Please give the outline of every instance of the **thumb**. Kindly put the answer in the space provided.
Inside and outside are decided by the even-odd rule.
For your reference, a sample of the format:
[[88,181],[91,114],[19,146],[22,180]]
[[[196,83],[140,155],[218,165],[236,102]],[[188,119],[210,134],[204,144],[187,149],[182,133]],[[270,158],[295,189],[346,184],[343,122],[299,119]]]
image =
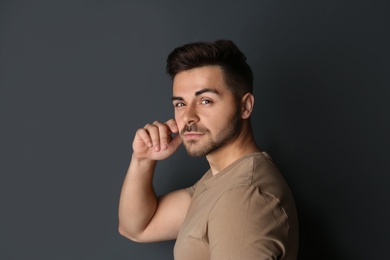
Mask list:
[[173,139],[169,142],[168,147],[169,148],[173,150],[174,151],[176,151],[179,147],[182,142],[181,138],[179,134],[177,134],[177,135],[173,137]]
[[179,131],[178,126],[175,120],[173,119],[171,119],[167,121],[166,124],[170,129],[172,133],[178,133]]

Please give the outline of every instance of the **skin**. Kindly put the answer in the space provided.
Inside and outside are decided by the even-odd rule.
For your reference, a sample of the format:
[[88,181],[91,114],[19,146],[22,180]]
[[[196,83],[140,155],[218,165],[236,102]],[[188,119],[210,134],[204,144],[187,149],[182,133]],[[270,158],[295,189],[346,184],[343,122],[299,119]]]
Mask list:
[[[205,156],[225,145],[235,138],[241,127],[240,112],[236,105],[234,97],[231,92],[227,90],[223,83],[220,72],[218,67],[206,68],[187,71],[180,74],[175,78],[173,87],[174,95],[172,99],[175,110],[175,119],[180,130],[180,135],[186,148],[188,153],[192,156],[199,157]],[[224,98],[226,102],[221,102]]]
[[173,80],[173,94],[172,101],[175,112],[175,119],[171,119],[164,123],[156,121],[138,130],[134,138],[132,159],[122,189],[119,206],[119,232],[124,236],[134,241],[147,242],[175,239],[185,218],[191,199],[190,195],[184,189],[172,192],[160,198],[156,197],[152,185],[153,174],[157,161],[166,159],[174,153],[183,142],[189,154],[193,156],[206,156],[213,174],[216,174],[230,164],[244,155],[260,151],[254,141],[249,119],[252,112],[254,101],[253,95],[249,93],[243,96],[240,103],[236,102],[232,93],[225,84],[222,69],[218,66],[204,66],[178,73]]
[[[227,87],[223,77],[223,72],[219,66],[206,66],[181,72],[174,77],[173,88],[173,102],[175,109],[175,120],[182,137],[183,142],[187,150],[191,154],[196,154],[198,151],[201,155],[205,155],[210,165],[213,174],[217,174],[221,170],[234,161],[246,154],[259,151],[255,144],[250,126],[249,117],[252,111],[254,102],[254,97],[249,92],[241,99],[241,103],[237,105],[234,97],[231,91]],[[201,152],[210,149],[209,144],[215,142],[222,136],[226,137],[229,133],[224,132],[234,116],[239,108],[241,128],[217,149],[209,153]],[[199,130],[192,132],[182,132],[189,125],[196,125]]]

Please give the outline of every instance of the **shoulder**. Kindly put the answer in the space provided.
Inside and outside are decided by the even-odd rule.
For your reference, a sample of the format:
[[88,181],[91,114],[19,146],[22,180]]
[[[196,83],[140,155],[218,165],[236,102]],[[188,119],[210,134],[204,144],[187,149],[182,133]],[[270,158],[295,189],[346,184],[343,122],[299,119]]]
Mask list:
[[214,206],[210,216],[223,215],[226,217],[239,218],[244,218],[248,221],[253,221],[258,225],[268,225],[272,222],[277,222],[274,224],[278,224],[288,229],[288,213],[283,206],[278,198],[272,194],[267,192],[264,192],[256,186],[246,185],[238,185],[240,186],[233,187],[227,190],[219,197]]
[[189,187],[185,188],[185,190],[189,193],[191,197],[193,196],[197,188],[197,187],[202,186],[205,181],[212,177],[211,171],[209,169],[195,184]]

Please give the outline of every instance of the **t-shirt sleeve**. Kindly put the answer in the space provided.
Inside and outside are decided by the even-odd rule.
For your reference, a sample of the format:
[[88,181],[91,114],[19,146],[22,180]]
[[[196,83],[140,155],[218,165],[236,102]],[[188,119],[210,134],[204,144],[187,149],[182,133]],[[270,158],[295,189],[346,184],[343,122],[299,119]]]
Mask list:
[[200,184],[201,186],[203,182],[204,184],[205,179],[209,178],[210,174],[211,174],[210,170],[208,171],[203,175],[201,179],[200,179],[193,185],[189,187],[185,188],[186,190],[190,195],[192,197],[195,191]]
[[189,187],[185,188],[185,189],[190,195],[192,197],[200,181],[199,179],[195,184]]
[[241,259],[245,260],[258,259],[282,259],[285,253],[285,244],[287,240],[288,232],[288,220],[285,212],[277,199],[270,194],[261,192],[258,188],[243,185],[229,190],[222,195],[217,202],[210,215],[208,226],[208,234],[211,258],[213,260]]
[[192,197],[195,191],[195,185],[191,186],[184,189],[190,194],[191,198]]

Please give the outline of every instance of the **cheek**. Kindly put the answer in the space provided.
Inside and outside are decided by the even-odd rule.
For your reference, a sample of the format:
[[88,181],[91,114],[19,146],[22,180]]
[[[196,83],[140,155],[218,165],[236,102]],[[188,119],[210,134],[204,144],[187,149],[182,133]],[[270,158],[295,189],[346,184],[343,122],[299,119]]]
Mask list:
[[218,130],[218,131],[225,127],[229,122],[233,118],[236,111],[230,107],[228,108],[226,108],[213,115],[210,115],[207,119],[207,124],[211,131],[212,130]]
[[220,117],[218,118],[217,116],[217,118],[210,122],[210,129],[213,130],[219,130],[225,126],[226,125],[226,121],[224,120]]
[[[216,122],[221,122],[228,119],[230,116],[230,115],[234,113],[235,109],[233,105],[222,105],[213,111],[212,112],[212,116]],[[211,112],[210,115],[211,117]]]
[[175,120],[179,130],[180,131],[183,129],[184,125],[183,121],[182,121],[180,116],[176,113],[175,114]]

